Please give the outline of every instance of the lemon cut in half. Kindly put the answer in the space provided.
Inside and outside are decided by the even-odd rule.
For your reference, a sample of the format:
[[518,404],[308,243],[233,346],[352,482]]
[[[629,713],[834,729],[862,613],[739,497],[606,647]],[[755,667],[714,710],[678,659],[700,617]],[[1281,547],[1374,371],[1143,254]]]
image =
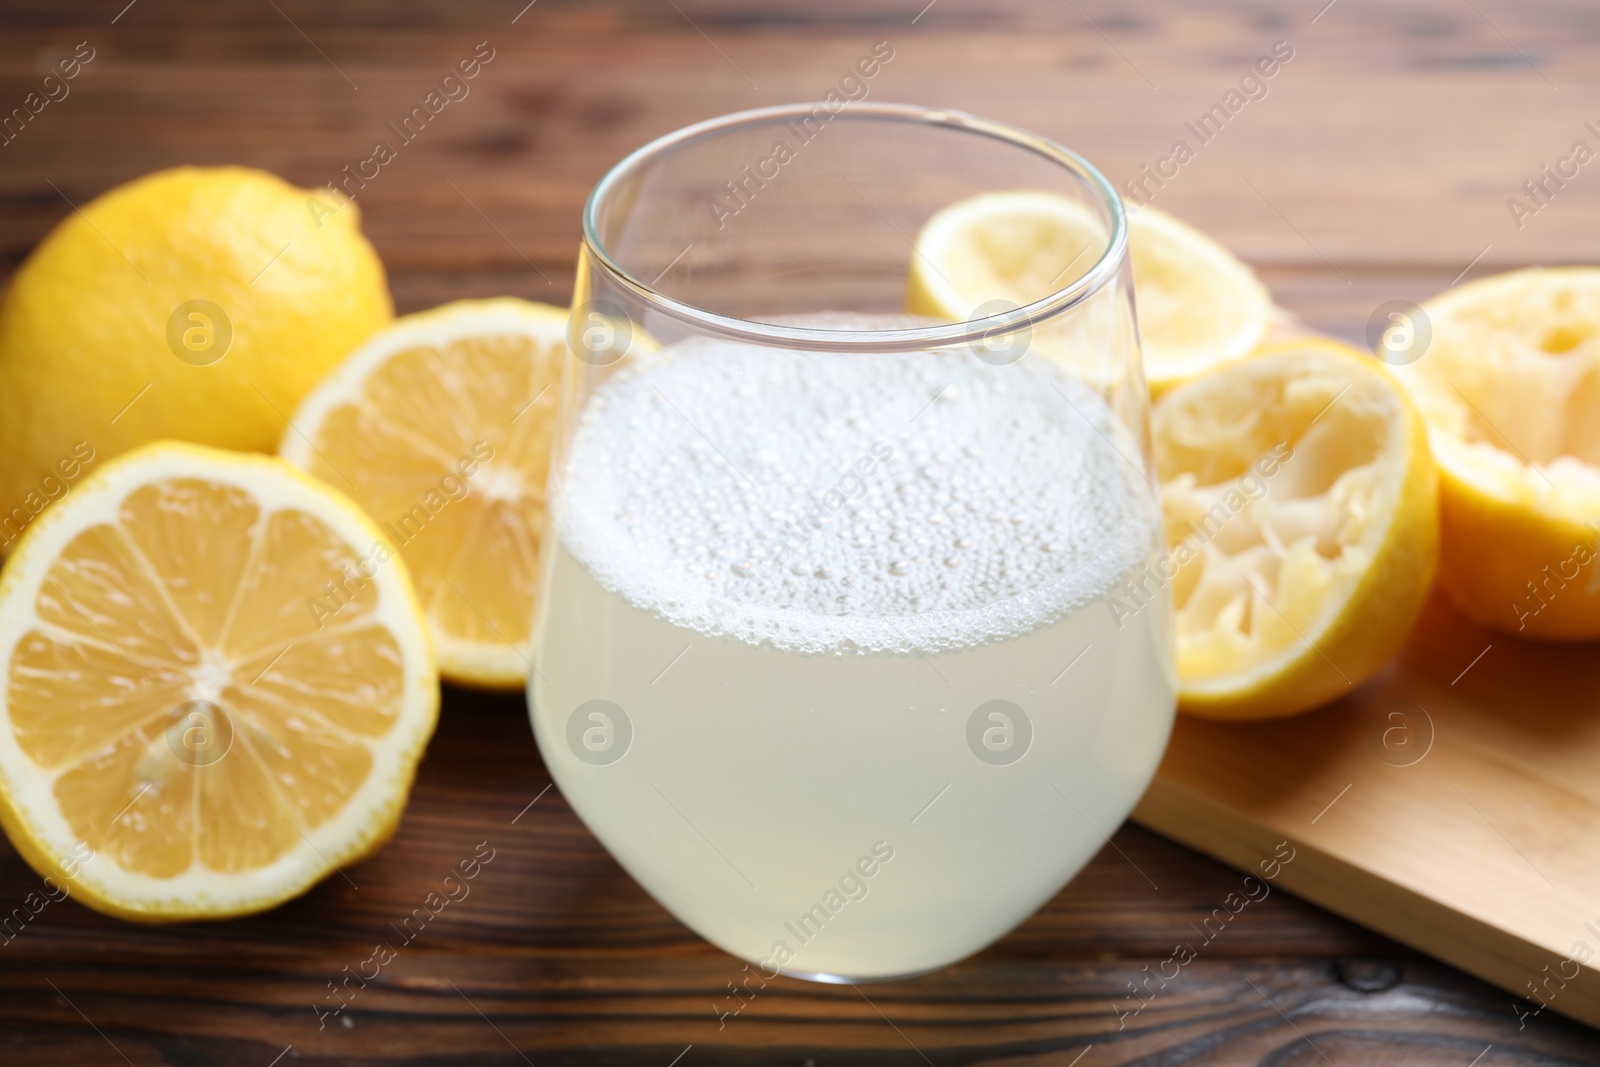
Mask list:
[[272,907],[380,846],[398,823],[421,753],[437,721],[437,678],[424,626],[403,563],[373,561],[333,618],[318,620],[307,610],[307,599],[370,559],[379,533],[353,504],[275,458],[160,441],[130,452],[90,475],[30,526],[0,580],[0,646],[5,684],[0,720],[0,825],[37,872],[62,880],[89,906],[123,918],[160,921],[232,917]]
[[1412,396],[1427,425],[1441,480],[1442,543],[1439,580],[1452,602],[1475,622],[1521,636],[1563,640],[1600,639],[1600,458],[1600,267],[1528,269],[1480,279],[1425,302],[1422,321],[1432,341],[1398,353],[1395,376]]
[[[1094,265],[1106,241],[1106,225],[1083,203],[1044,190],[982,193],[938,211],[925,223],[915,243],[908,289],[908,310],[950,321],[966,321],[993,300],[1023,306],[1064,288]],[[1146,379],[1156,396],[1176,383],[1243,357],[1260,345],[1273,321],[1272,299],[1250,268],[1205,234],[1157,209],[1144,207],[1129,215],[1129,240]],[[1041,335],[1037,343],[1048,348],[1051,338]]]
[[452,682],[493,689],[520,689],[531,670],[533,609],[559,376],[567,348],[567,310],[508,298],[459,302],[402,318],[370,339],[304,401],[285,433],[279,452],[289,461],[348,494],[365,509],[409,566],[432,633],[443,677]]
[[1200,717],[1240,720],[1289,716],[1330,701],[1372,676],[1397,651],[1419,613],[1436,569],[1439,533],[1436,478],[1421,420],[1376,360],[1331,343],[1308,342],[1234,364],[1171,390],[1153,407],[1152,426],[1170,553],[1162,565],[1171,578],[1176,610],[1181,709]]

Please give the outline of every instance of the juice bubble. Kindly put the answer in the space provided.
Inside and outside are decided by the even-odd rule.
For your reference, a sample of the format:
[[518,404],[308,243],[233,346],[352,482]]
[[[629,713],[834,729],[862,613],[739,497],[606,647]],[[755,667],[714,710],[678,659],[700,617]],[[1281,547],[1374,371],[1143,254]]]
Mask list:
[[1151,547],[1157,520],[1132,458],[1139,453],[1099,395],[1041,358],[996,367],[963,350],[879,356],[784,352],[696,340],[636,362],[604,383],[591,398],[576,430],[562,481],[560,538],[601,584],[633,605],[695,632],[803,653],[943,652],[1031,632],[1103,596]]

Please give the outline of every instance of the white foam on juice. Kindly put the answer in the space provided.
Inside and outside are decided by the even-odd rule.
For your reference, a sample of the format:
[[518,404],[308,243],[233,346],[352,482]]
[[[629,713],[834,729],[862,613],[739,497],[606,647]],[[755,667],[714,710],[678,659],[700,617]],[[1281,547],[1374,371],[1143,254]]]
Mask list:
[[1158,515],[1129,460],[1137,450],[1100,395],[1050,363],[1033,355],[1009,366],[991,366],[964,352],[870,355],[787,352],[696,339],[625,366],[597,388],[580,417],[561,476],[558,537],[600,584],[634,606],[698,633],[801,653],[898,653],[948,651],[1019,636],[1105,596],[1153,547]]

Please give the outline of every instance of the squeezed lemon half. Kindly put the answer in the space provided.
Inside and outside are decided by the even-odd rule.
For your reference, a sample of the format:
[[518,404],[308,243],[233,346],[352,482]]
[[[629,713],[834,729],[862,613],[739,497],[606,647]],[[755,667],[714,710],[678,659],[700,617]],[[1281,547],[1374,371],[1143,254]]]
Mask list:
[[1423,415],[1440,473],[1443,532],[1439,582],[1454,604],[1474,621],[1503,631],[1542,638],[1586,641],[1600,636],[1600,458],[1600,267],[1523,270],[1477,280],[1427,301],[1422,307],[1431,343],[1415,342],[1420,355],[1393,370]]
[[1437,482],[1422,421],[1376,360],[1330,342],[1304,342],[1222,368],[1168,391],[1153,407],[1152,430],[1171,554],[1167,559],[1176,607],[1180,707],[1189,714],[1218,719],[1261,719],[1292,715],[1334,699],[1373,675],[1402,644],[1423,604],[1436,569],[1439,535]]

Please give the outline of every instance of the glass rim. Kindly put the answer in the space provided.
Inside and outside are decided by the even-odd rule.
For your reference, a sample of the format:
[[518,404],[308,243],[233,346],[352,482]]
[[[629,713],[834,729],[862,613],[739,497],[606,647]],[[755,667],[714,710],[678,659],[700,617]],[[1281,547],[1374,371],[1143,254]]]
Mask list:
[[1127,255],[1128,237],[1126,207],[1109,180],[1080,154],[1052,140],[1018,127],[956,110],[895,103],[851,103],[832,113],[833,119],[881,119],[975,133],[1030,150],[1075,174],[1099,194],[1111,220],[1111,231],[1098,259],[1088,270],[1066,286],[1031,303],[981,318],[934,326],[878,331],[827,330],[781,325],[721,315],[671,297],[631,274],[613,259],[599,237],[597,219],[605,201],[619,182],[668,152],[742,126],[755,126],[811,114],[827,104],[816,102],[772,106],[731,113],[680,128],[634,150],[608,170],[589,195],[582,213],[583,245],[609,277],[648,305],[678,320],[725,337],[776,347],[802,347],[825,351],[902,351],[978,343],[1041,324],[1074,308],[1099,291],[1117,275]]

